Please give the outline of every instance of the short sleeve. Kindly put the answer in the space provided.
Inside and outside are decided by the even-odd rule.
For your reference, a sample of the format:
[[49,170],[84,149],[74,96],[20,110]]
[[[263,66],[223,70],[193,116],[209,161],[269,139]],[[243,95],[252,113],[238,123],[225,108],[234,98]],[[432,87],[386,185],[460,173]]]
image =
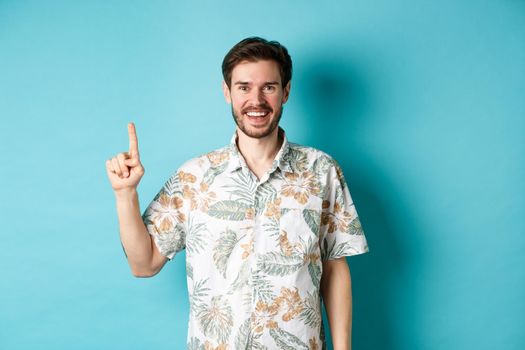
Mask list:
[[178,172],[167,180],[148,206],[143,213],[142,218],[148,232],[153,238],[159,252],[170,260],[180,251],[186,247],[186,231],[185,227],[186,215],[184,212],[184,204]]
[[326,187],[324,193],[321,218],[320,242],[321,258],[323,261],[330,260],[346,256],[361,254],[369,251],[367,241],[362,228],[360,220],[341,169],[338,164],[334,161],[332,166],[328,170]]

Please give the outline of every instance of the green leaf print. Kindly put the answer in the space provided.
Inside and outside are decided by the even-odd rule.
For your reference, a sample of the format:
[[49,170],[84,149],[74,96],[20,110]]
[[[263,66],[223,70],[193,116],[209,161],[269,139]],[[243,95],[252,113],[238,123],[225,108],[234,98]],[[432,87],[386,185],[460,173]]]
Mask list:
[[311,262],[310,262],[308,266],[308,270],[314,286],[319,286],[320,282],[321,274],[321,270],[320,266]]
[[208,278],[207,279],[201,280],[194,282],[192,291],[189,299],[191,304],[190,307],[191,310],[196,313],[201,310],[205,307],[204,299],[208,296],[210,289],[206,285]]
[[322,323],[320,296],[312,291],[312,293],[308,292],[304,302],[304,307],[299,317],[305,324],[315,329],[321,326],[321,321]]
[[193,221],[193,216],[190,216],[187,224],[187,228],[188,232],[186,236],[186,250],[188,254],[192,254],[199,253],[206,246],[208,241],[205,232],[207,232],[205,223],[199,223],[195,224]]
[[275,341],[279,348],[285,350],[309,350],[307,344],[302,341],[296,336],[280,328],[274,328],[270,330],[270,334]]
[[314,172],[318,175],[325,174],[327,173],[330,167],[333,163],[328,156],[321,156],[315,160],[312,167]]
[[311,230],[317,237],[319,233],[320,223],[321,214],[319,210],[309,209],[305,209],[302,211],[303,217]]
[[343,191],[341,187],[337,187],[335,190],[335,200],[339,205],[342,208],[346,207],[345,206],[345,201]]
[[281,217],[283,216],[290,211],[294,209],[290,208],[287,208],[283,207],[280,209],[281,213]]
[[243,324],[239,327],[238,332],[235,338],[235,349],[251,349],[251,344],[252,334],[250,326],[250,317],[243,322]]
[[243,171],[237,171],[231,179],[235,184],[224,186],[224,188],[232,188],[228,192],[237,197],[237,200],[246,204],[252,203],[252,195],[255,191],[257,185],[255,181],[252,180],[249,174],[247,174]]
[[249,207],[249,206],[241,202],[233,200],[225,200],[217,202],[210,206],[208,214],[213,217],[225,220],[240,221],[245,219],[246,215],[246,211]]
[[273,185],[269,182],[264,182],[258,189],[256,193],[254,204],[255,210],[255,215],[260,215],[266,208],[267,204],[273,202],[277,196],[277,191]]
[[280,232],[280,225],[279,221],[272,219],[262,225],[264,229],[265,233],[269,237],[273,237],[277,248],[279,245],[278,239]]
[[226,278],[226,273],[229,259],[235,247],[240,240],[237,236],[236,232],[228,228],[222,233],[221,233],[219,238],[217,239],[216,244],[213,250],[213,258],[216,267],[218,271],[220,271],[223,277]]
[[336,240],[332,245],[328,247],[326,255],[327,255],[327,259],[331,259],[338,258],[344,256],[351,255],[351,251],[355,251],[355,247],[352,247],[351,242],[345,242],[337,244]]
[[299,254],[304,257],[308,257],[308,270],[314,286],[318,287],[320,282],[321,276],[321,270],[320,263],[312,259],[313,256],[318,256],[318,250],[317,252],[318,244],[318,240],[309,236],[306,242],[299,236],[300,243],[298,251],[298,255]]
[[212,338],[218,342],[227,342],[227,341],[232,330],[233,322],[233,311],[226,297],[219,295],[212,297],[212,298],[209,306],[205,306],[196,314],[201,329],[205,336]]
[[187,276],[191,279],[193,279],[193,267],[189,261],[187,259],[186,261],[186,270]]
[[224,163],[218,166],[214,167],[213,166],[208,169],[203,176],[203,182],[207,183],[208,185],[212,184],[216,176],[217,176],[224,172],[228,164],[228,162],[224,162]]
[[267,304],[271,303],[275,296],[272,292],[273,285],[265,276],[262,271],[258,270],[253,275],[252,280],[252,286],[255,300],[260,300]]
[[302,151],[297,148],[293,147],[294,148],[290,148],[286,157],[291,162],[292,168],[298,170],[296,171],[302,172],[306,171],[308,167],[308,158],[307,153],[306,153]]
[[171,196],[172,195],[176,193],[182,193],[181,188],[178,172],[177,173],[169,178],[166,182],[163,187],[164,192]]
[[292,273],[297,271],[303,266],[304,262],[302,257],[298,255],[293,255],[289,256],[283,255],[279,252],[270,252],[259,257],[259,268],[263,271],[270,275],[277,276],[284,276]]
[[250,274],[250,261],[251,260],[248,259],[244,260],[239,270],[239,272],[236,278],[232,284],[231,285],[228,293],[232,293],[237,290],[243,287],[248,281]]
[[250,326],[250,318],[247,318],[239,328],[238,332],[235,338],[235,349],[245,349],[266,350],[267,347],[257,342],[257,340],[263,333],[253,333]]
[[187,349],[190,350],[205,350],[204,344],[197,338],[193,336],[187,344]]
[[348,225],[348,229],[347,233],[351,234],[352,235],[363,235],[363,232],[361,224],[359,217],[355,217],[353,221]]

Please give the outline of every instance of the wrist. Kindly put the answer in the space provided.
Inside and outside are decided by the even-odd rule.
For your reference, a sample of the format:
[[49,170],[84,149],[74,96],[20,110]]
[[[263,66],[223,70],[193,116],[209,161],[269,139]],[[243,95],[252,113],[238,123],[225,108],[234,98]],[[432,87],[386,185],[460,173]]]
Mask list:
[[128,200],[137,196],[137,192],[136,188],[132,187],[133,188],[125,188],[117,190],[114,190],[114,193],[117,200]]

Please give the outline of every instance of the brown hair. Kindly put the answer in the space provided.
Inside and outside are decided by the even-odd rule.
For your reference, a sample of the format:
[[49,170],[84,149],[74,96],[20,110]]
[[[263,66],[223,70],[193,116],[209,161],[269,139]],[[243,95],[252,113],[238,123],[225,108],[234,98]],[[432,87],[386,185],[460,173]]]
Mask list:
[[231,77],[232,71],[236,65],[243,61],[247,61],[254,62],[260,60],[273,60],[278,63],[280,69],[280,73],[283,89],[291,79],[292,75],[292,63],[291,58],[286,48],[277,41],[271,41],[258,37],[250,37],[239,41],[226,55],[222,63],[222,72],[224,80],[230,89],[231,85]]

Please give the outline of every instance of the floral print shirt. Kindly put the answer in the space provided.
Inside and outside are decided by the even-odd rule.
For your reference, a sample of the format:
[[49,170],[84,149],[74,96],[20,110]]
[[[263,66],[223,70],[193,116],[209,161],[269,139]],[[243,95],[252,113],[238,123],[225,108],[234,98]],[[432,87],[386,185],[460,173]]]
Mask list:
[[368,246],[354,205],[340,168],[334,159],[320,150],[288,142],[284,130],[279,127],[279,133],[283,143],[269,171],[259,179],[248,168],[236,144],[237,135],[235,132],[229,145],[186,162],[169,178],[143,213],[142,218],[160,253],[171,260],[177,252],[186,249],[186,267],[190,309],[187,348],[198,350],[278,349],[315,350],[326,348],[324,328],[322,322],[320,284],[323,261],[368,252]]

